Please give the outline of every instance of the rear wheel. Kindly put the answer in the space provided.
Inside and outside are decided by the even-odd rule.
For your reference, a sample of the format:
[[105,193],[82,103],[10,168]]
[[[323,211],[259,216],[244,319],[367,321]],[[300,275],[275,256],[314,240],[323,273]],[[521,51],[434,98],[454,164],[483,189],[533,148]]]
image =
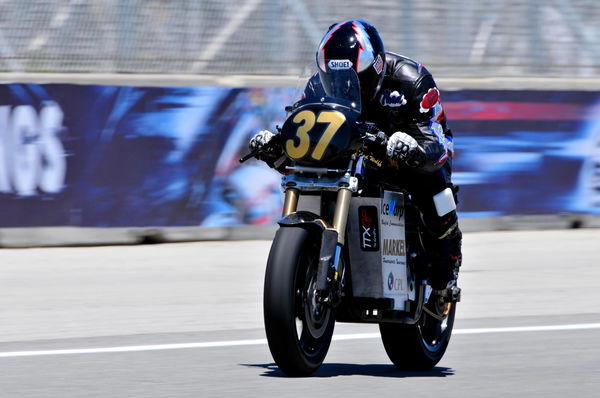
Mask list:
[[316,280],[319,258],[320,234],[300,228],[284,227],[277,232],[268,258],[264,290],[264,320],[268,343],[272,355],[279,368],[289,376],[308,376],[321,365],[329,349],[335,321],[333,309],[318,303],[316,297]]
[[418,322],[414,325],[385,323],[380,323],[380,330],[383,343],[389,358],[398,368],[405,370],[428,370],[433,368],[442,358],[447,348],[452,332],[456,308],[456,303],[445,303],[442,298],[432,295],[426,305]]

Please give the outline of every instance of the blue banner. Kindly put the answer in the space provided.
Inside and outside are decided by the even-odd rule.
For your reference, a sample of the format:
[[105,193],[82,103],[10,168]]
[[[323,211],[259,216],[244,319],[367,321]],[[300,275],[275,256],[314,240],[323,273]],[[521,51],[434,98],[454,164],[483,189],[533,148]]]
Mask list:
[[581,91],[516,91],[464,90],[444,93],[450,126],[455,133],[456,155],[454,165],[454,182],[461,186],[461,201],[459,209],[463,216],[497,216],[501,215],[573,213],[600,214],[600,93]]
[[[249,137],[257,131],[283,123],[285,105],[291,102],[293,90],[285,88],[147,87],[12,84],[0,86],[0,227],[55,226],[116,227],[156,226],[217,226],[270,224],[279,217],[281,207],[280,176],[259,162],[253,161],[241,165],[236,161],[246,150]],[[454,181],[461,186],[459,209],[463,217],[568,212],[600,214],[600,94],[593,92],[464,90],[443,92],[442,97],[455,139]]]

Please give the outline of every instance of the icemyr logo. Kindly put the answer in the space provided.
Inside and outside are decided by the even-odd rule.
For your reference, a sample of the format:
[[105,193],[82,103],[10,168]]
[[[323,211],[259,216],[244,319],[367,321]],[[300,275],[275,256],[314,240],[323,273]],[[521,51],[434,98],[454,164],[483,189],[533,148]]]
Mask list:
[[383,203],[381,209],[381,214],[387,216],[401,217],[403,214],[403,206],[399,204],[395,200],[391,200]]

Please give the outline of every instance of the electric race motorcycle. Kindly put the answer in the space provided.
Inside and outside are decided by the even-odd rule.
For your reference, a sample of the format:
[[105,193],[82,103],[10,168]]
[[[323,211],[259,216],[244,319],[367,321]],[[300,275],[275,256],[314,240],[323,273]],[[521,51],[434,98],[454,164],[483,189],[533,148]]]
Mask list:
[[[278,141],[292,165],[285,168],[282,185],[285,196],[282,217],[268,257],[264,289],[264,321],[269,347],[276,364],[288,376],[308,376],[321,365],[330,346],[335,322],[378,323],[385,350],[393,363],[401,369],[431,369],[442,358],[451,336],[458,297],[449,300],[436,294],[428,284],[430,266],[423,244],[424,229],[419,211],[412,203],[410,193],[375,178],[387,160],[385,156],[386,135],[377,132],[375,125],[361,122],[360,87],[358,77],[351,68],[345,74],[337,71],[329,95],[321,98],[306,98],[287,108],[288,118],[279,130]],[[258,151],[245,156],[241,161],[260,156]],[[259,151],[268,151],[273,140]]]

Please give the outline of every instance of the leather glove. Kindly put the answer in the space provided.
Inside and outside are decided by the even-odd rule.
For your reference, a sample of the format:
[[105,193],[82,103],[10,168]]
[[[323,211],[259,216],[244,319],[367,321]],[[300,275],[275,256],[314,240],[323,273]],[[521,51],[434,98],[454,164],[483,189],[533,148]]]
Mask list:
[[388,139],[387,146],[387,154],[389,158],[404,164],[410,167],[417,167],[425,162],[425,152],[423,149],[414,138],[407,134],[402,132],[396,132]]
[[281,142],[281,137],[279,134],[275,134],[267,130],[262,130],[251,138],[249,144],[249,148],[256,158],[265,162],[269,167],[278,169],[284,166],[285,158]]
[[249,148],[252,153],[259,150],[270,142],[274,138],[275,134],[267,130],[263,130],[253,136],[249,142]]

